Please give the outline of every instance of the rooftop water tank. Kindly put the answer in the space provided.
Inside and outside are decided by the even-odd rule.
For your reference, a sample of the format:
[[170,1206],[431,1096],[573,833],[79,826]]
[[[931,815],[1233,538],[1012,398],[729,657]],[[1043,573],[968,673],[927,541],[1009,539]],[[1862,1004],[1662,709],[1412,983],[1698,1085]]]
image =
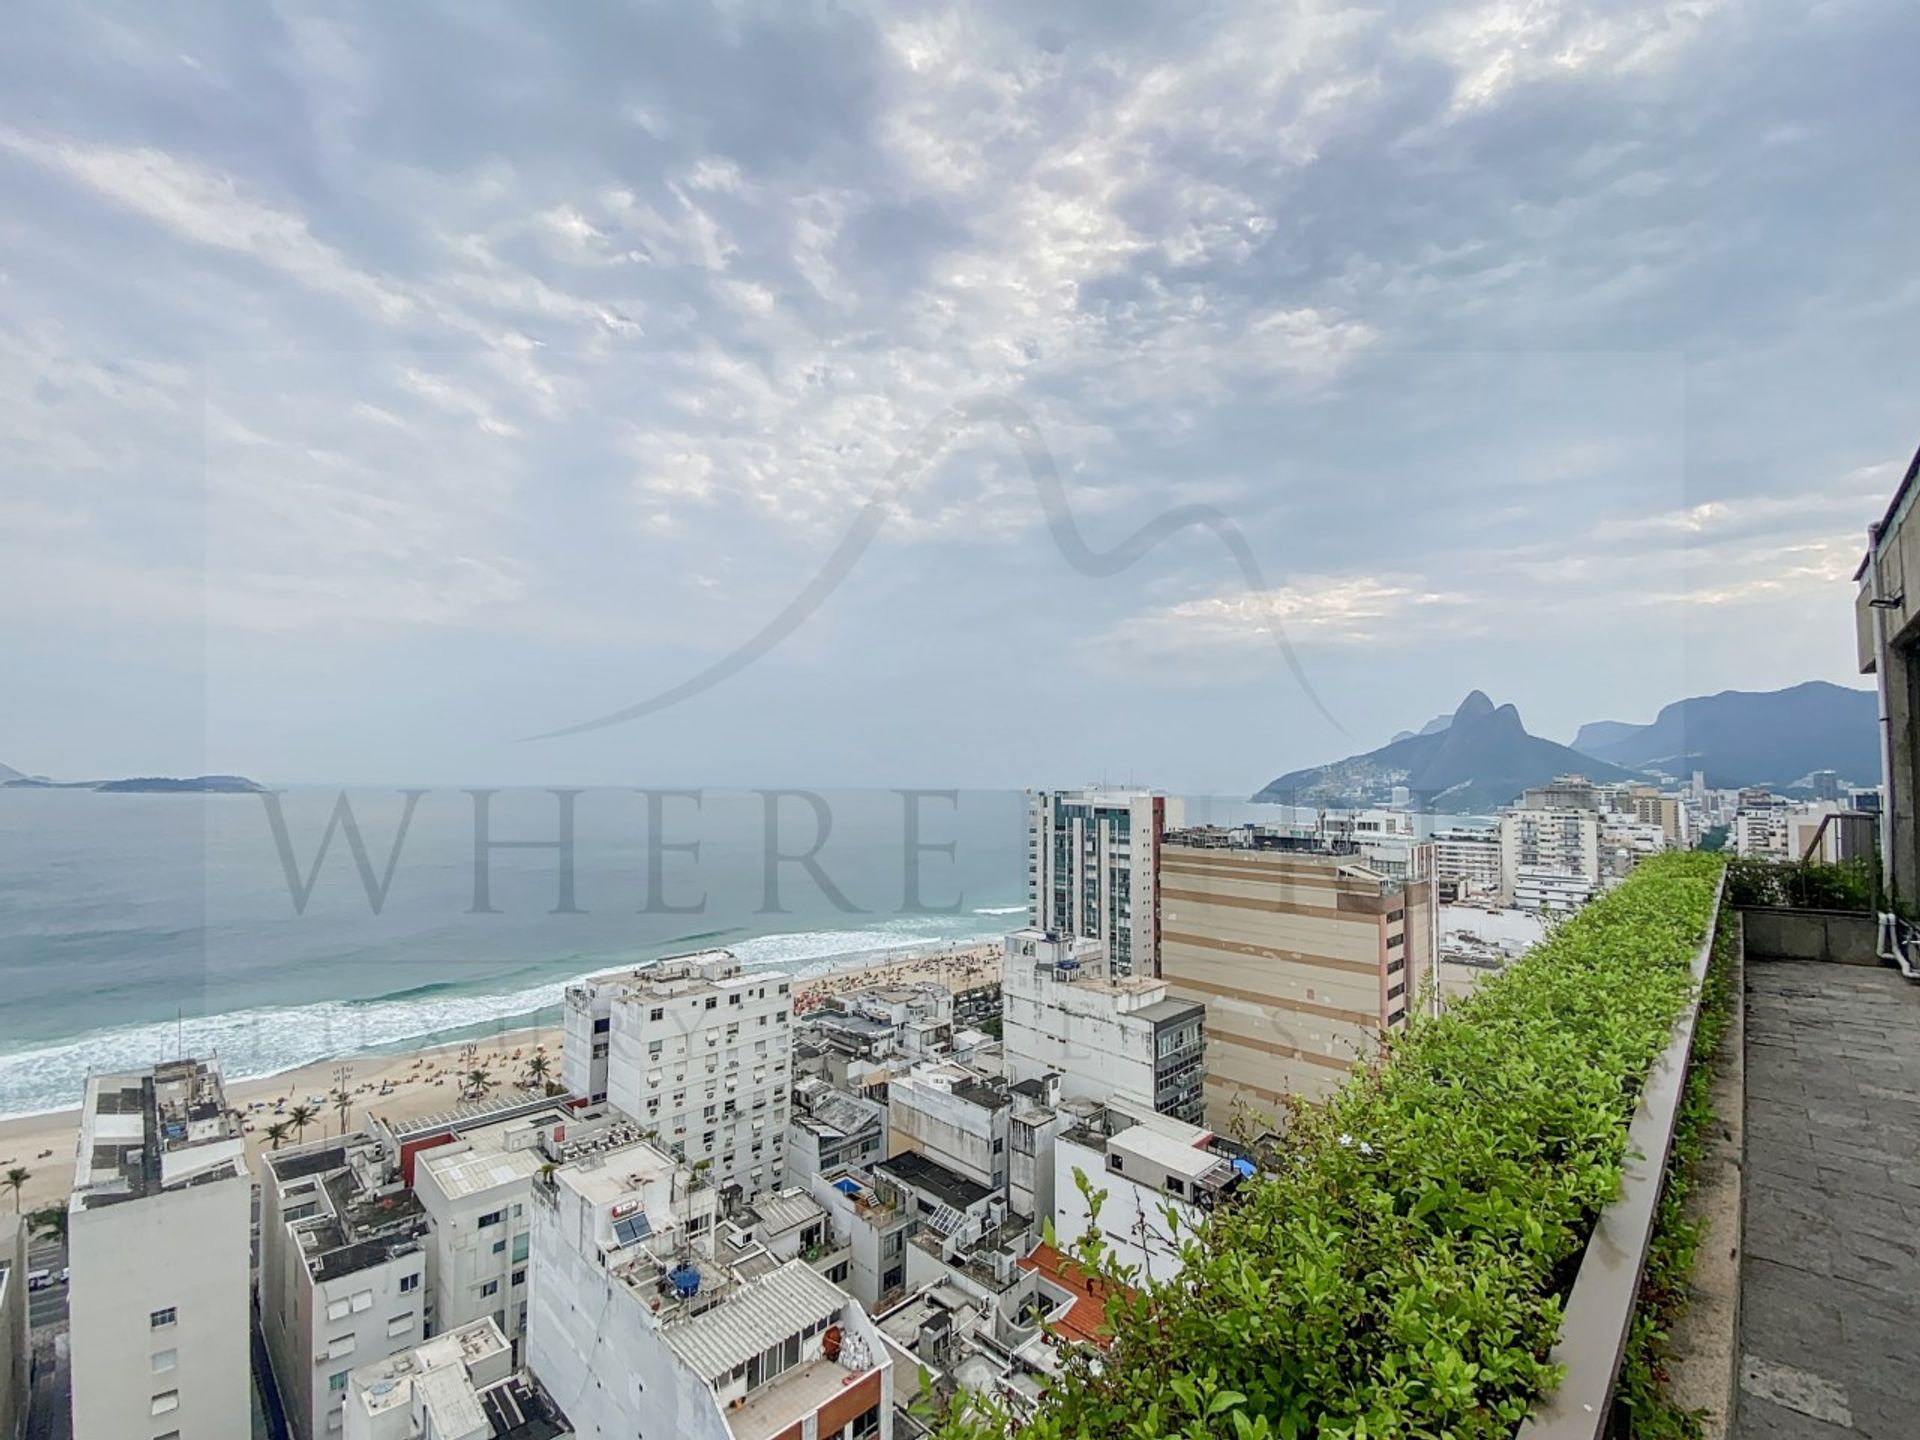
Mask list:
[[668,1278],[680,1299],[688,1299],[697,1294],[700,1287],[700,1273],[696,1268],[689,1266],[682,1266],[671,1271]]

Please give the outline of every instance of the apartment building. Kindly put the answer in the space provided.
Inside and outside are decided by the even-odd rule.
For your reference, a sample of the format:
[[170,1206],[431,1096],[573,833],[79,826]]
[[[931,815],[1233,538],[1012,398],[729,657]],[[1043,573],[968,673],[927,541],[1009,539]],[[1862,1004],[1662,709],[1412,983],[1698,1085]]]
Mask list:
[[849,1273],[838,1283],[870,1313],[898,1300],[907,1285],[906,1245],[920,1221],[894,1188],[865,1168],[844,1167],[810,1176],[808,1190],[830,1219],[837,1240],[849,1246]]
[[515,1372],[513,1347],[491,1319],[481,1319],[450,1330],[407,1350],[375,1361],[350,1372],[342,1440],[538,1440],[570,1434],[543,1395]]
[[820,1078],[808,1077],[795,1082],[785,1147],[785,1185],[807,1187],[814,1176],[846,1165],[865,1166],[887,1154],[889,1108],[885,1104],[839,1091]]
[[1502,855],[1500,834],[1497,828],[1477,829],[1455,828],[1435,833],[1432,841],[1434,875],[1444,885],[1451,885],[1458,897],[1497,895],[1501,891]]
[[[1100,1107],[1059,1134],[1055,1147],[1055,1244],[1069,1252],[1096,1225],[1117,1263],[1132,1269],[1141,1280],[1166,1282],[1180,1273],[1179,1248],[1211,1211],[1254,1171],[1251,1163],[1218,1141],[1211,1131],[1140,1107],[1118,1104]],[[1106,1192],[1096,1220],[1088,1192]]]
[[426,1336],[429,1217],[384,1144],[372,1134],[356,1133],[267,1154],[261,1181],[259,1299],[261,1332],[289,1427],[296,1440],[328,1440],[343,1433],[349,1379],[355,1369],[414,1347]]
[[644,1129],[655,1133],[669,1154],[711,1169],[717,1181],[751,1194],[781,1184],[792,1056],[791,977],[781,972],[744,971],[730,951],[714,950],[661,961],[568,986],[565,998],[567,1048],[563,1055],[563,1078],[574,1095],[598,1096]]
[[1108,966],[1114,974],[1156,975],[1159,946],[1157,875],[1160,835],[1184,822],[1180,799],[1145,790],[1086,787],[1075,791],[1029,791],[1028,840],[1029,925],[1035,929],[1103,941]]
[[516,1364],[522,1356],[527,1303],[531,1221],[529,1211],[532,1181],[545,1162],[541,1144],[549,1135],[565,1135],[576,1118],[565,1107],[551,1104],[537,1112],[466,1129],[452,1141],[421,1152],[415,1159],[413,1189],[430,1222],[427,1261],[428,1331],[436,1335],[489,1319],[506,1339]]
[[533,1373],[579,1434],[659,1440],[772,1440],[776,1436],[891,1436],[892,1364],[861,1306],[799,1258],[782,1262],[761,1248],[723,1264],[715,1255],[715,1194],[702,1176],[647,1144],[576,1157],[558,1151],[556,1170],[536,1186],[533,1251],[539,1281],[529,1319],[528,1352]]
[[251,1421],[249,1325],[250,1185],[241,1126],[227,1105],[217,1064],[185,1059],[138,1070],[88,1077],[81,1116],[74,1189],[68,1204],[70,1327],[73,1440],[247,1435]]
[[1162,852],[1162,973],[1172,997],[1206,1006],[1205,1125],[1227,1131],[1237,1105],[1268,1114],[1286,1097],[1323,1098],[1341,1083],[1353,1066],[1376,1055],[1383,1032],[1401,1028],[1434,967],[1434,881],[1396,881],[1368,868],[1357,855],[1307,847],[1257,831],[1169,833]]
[[[1517,909],[1540,909],[1542,895],[1564,898],[1579,895],[1581,904],[1598,888],[1601,876],[1600,817],[1597,809],[1580,805],[1550,808],[1522,807],[1504,811],[1501,816],[1502,887]],[[1556,782],[1556,791],[1571,788],[1564,782]]]
[[923,1154],[996,1193],[1005,1194],[1008,1181],[1008,1140],[1013,1098],[1007,1088],[955,1063],[922,1064],[889,1085],[889,1158],[910,1151]]
[[25,1218],[19,1215],[0,1215],[0,1440],[19,1440],[26,1422],[30,1393],[30,1336],[27,1303],[28,1268],[27,1229]]
[[1128,1097],[1191,1122],[1204,1113],[1205,1007],[1196,1000],[1171,998],[1167,981],[1142,975],[1112,975],[1103,962],[1101,942],[1028,929],[1011,933],[1003,940],[1003,1057],[1008,1080],[1017,1082],[1059,1075],[1059,1094],[1069,1098]]

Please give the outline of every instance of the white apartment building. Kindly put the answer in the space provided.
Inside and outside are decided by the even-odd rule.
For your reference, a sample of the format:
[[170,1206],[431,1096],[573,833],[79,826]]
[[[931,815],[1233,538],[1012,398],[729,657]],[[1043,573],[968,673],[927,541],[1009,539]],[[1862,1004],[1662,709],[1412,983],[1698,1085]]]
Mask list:
[[814,1175],[809,1182],[810,1193],[830,1219],[837,1240],[849,1248],[849,1273],[838,1282],[871,1314],[899,1297],[907,1284],[906,1243],[920,1221],[890,1186],[882,1186],[870,1172],[847,1167]]
[[24,1429],[30,1397],[30,1338],[27,1302],[28,1269],[27,1228],[25,1218],[19,1215],[0,1215],[0,1440],[18,1440]]
[[1501,813],[1500,836],[1502,859],[1502,887],[1517,909],[1537,909],[1543,893],[1563,901],[1582,890],[1580,904],[1597,889],[1601,877],[1598,810],[1583,806],[1547,809],[1514,808]]
[[541,1147],[544,1137],[578,1128],[570,1111],[556,1105],[536,1113],[464,1130],[454,1142],[420,1151],[414,1158],[414,1191],[431,1222],[427,1258],[428,1330],[436,1335],[489,1319],[504,1336],[517,1363],[523,1352],[531,1226],[529,1208],[532,1180],[545,1162]]
[[1064,1097],[1102,1100],[1116,1096],[1130,1098],[1191,1122],[1199,1119],[1205,1108],[1205,1005],[1195,1000],[1171,1000],[1168,982],[1143,975],[1110,975],[1102,961],[1100,942],[1027,929],[1008,934],[1002,943],[1003,1053],[1007,1079],[1016,1082],[1060,1075],[1059,1093]]
[[[1165,1282],[1177,1276],[1181,1267],[1179,1248],[1218,1203],[1254,1171],[1251,1163],[1216,1149],[1214,1133],[1140,1107],[1117,1105],[1100,1108],[1083,1123],[1066,1128],[1056,1137],[1054,1190],[1056,1245],[1068,1252],[1097,1224],[1115,1259],[1143,1280]],[[1082,1177],[1092,1193],[1107,1192],[1096,1221]],[[1177,1228],[1168,1224],[1167,1211],[1177,1216]]]
[[543,1398],[515,1374],[512,1346],[489,1318],[449,1330],[408,1350],[377,1360],[350,1372],[342,1440],[493,1440],[501,1434],[564,1435]]
[[[730,951],[716,950],[658,961],[639,968],[601,976],[567,987],[563,1077],[575,1095],[603,1095],[613,1108],[656,1137],[664,1150],[692,1165],[708,1167],[719,1184],[736,1184],[748,1195],[781,1185],[792,1054],[791,977],[779,971],[745,972]],[[576,1036],[586,1037],[583,1065],[575,1057]]]
[[70,1332],[73,1440],[248,1435],[251,1422],[249,1275],[251,1190],[240,1124],[227,1107],[218,1065],[187,1058],[132,1072],[89,1076],[81,1115],[74,1188],[69,1204]]
[[1512,904],[1514,909],[1530,914],[1571,913],[1583,907],[1596,893],[1596,884],[1582,876],[1561,871],[1523,868],[1513,877]]
[[888,1105],[837,1090],[823,1080],[808,1076],[795,1082],[792,1093],[793,1111],[787,1128],[784,1180],[787,1187],[809,1187],[814,1176],[845,1166],[865,1166],[887,1154],[888,1130]]
[[841,1437],[892,1435],[891,1363],[863,1310],[801,1259],[781,1262],[763,1249],[733,1265],[715,1261],[715,1192],[702,1176],[646,1144],[573,1157],[565,1150],[555,1172],[536,1186],[533,1256],[538,1281],[529,1318],[528,1349],[531,1370],[579,1435],[641,1440],[770,1440],[776,1436]]
[[1158,866],[1160,835],[1185,823],[1182,800],[1146,790],[1086,787],[1076,791],[1029,791],[1028,850],[1029,923],[1034,929],[1102,940],[1112,973],[1152,975],[1159,973]]
[[1744,798],[1733,818],[1730,837],[1732,849],[1739,855],[1780,859],[1792,858],[1789,853],[1789,810],[1784,801],[1770,799],[1763,802]]
[[1008,1181],[1008,1144],[1012,1097],[1004,1086],[987,1082],[977,1073],[954,1063],[931,1063],[894,1078],[889,1087],[889,1158],[907,1152],[921,1153],[994,1192],[1005,1194]]
[[1456,828],[1436,833],[1433,838],[1435,876],[1442,882],[1453,882],[1458,894],[1492,896],[1502,889],[1502,850],[1501,833],[1497,828],[1475,829]]
[[287,1420],[296,1440],[327,1440],[342,1435],[350,1376],[355,1369],[415,1347],[426,1335],[426,1279],[429,1218],[382,1143],[372,1135],[357,1133],[266,1154],[261,1183],[259,1300],[262,1335]]

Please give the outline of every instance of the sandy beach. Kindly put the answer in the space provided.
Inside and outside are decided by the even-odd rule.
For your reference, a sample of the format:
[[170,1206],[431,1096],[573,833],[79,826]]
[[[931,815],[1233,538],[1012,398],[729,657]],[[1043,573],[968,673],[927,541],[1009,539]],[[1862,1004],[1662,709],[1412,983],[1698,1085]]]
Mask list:
[[[306,1141],[339,1132],[342,1117],[329,1098],[336,1087],[335,1070],[343,1063],[353,1067],[349,1087],[354,1102],[345,1119],[349,1130],[364,1123],[370,1113],[401,1121],[460,1104],[465,1042],[409,1051],[328,1058],[271,1077],[229,1083],[227,1100],[244,1115],[250,1163],[271,1146],[265,1128],[294,1106],[322,1096],[317,1119],[305,1128]],[[958,946],[936,951],[885,955],[796,983],[795,1012],[801,1014],[848,990],[882,985],[937,984],[954,991],[999,981],[1000,947],[997,943]],[[71,1190],[78,1119],[76,1109],[0,1121],[0,1173],[19,1165],[31,1174],[18,1199],[24,1211],[62,1200]],[[535,1054],[545,1054],[555,1081],[560,1074],[561,1036],[557,1028],[508,1031],[476,1044],[476,1064],[489,1071],[495,1095],[524,1083],[527,1063]]]

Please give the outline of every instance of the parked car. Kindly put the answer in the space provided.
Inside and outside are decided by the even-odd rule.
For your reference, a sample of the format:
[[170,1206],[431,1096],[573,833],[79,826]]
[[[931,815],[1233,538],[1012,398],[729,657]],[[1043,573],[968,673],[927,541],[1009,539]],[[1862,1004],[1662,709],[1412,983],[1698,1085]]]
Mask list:
[[53,1284],[53,1272],[46,1267],[28,1272],[28,1291],[36,1291],[48,1288]]

